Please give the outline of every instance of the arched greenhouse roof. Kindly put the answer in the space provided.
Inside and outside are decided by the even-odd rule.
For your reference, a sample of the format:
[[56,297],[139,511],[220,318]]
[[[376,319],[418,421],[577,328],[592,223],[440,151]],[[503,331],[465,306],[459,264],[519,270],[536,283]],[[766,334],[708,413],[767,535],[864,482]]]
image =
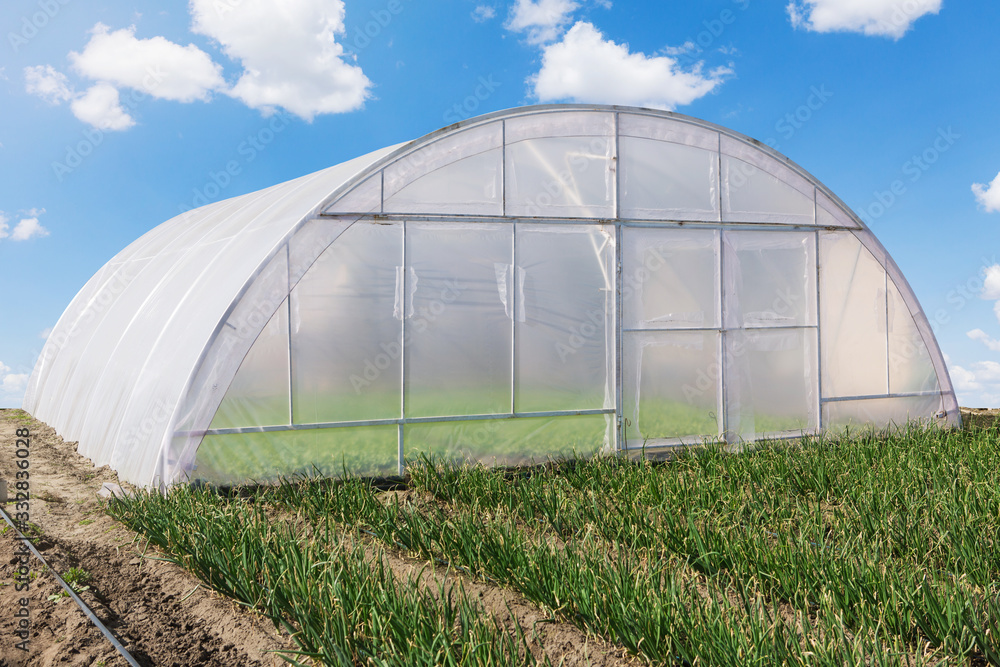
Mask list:
[[198,478],[229,483],[317,469],[381,474],[401,471],[405,460],[427,453],[471,460],[517,462],[575,451],[653,449],[715,439],[731,442],[814,433],[858,423],[883,427],[913,419],[957,425],[958,406],[942,355],[912,290],[875,236],[837,197],[803,169],[755,140],[712,124],[669,112],[589,105],[533,106],[482,116],[273,187],[189,211],[154,228],[117,255],[85,285],[55,326],[30,379],[24,406],[98,464],[108,464],[128,481],[153,487]]

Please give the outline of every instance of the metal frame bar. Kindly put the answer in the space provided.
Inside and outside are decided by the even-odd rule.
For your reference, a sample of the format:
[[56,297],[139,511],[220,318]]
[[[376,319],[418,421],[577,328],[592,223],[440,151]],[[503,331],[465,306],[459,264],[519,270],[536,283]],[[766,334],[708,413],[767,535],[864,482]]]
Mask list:
[[287,282],[289,289],[285,299],[286,303],[288,358],[288,396],[289,424],[294,423],[294,387],[292,343],[292,317],[291,300],[292,296],[291,283],[291,269],[290,242],[285,244],[286,252],[286,268]]
[[937,390],[929,390],[931,391],[898,393],[881,395],[866,395],[839,397],[821,398],[821,404],[841,402],[858,401],[884,399],[907,398],[915,398],[937,396],[942,396],[944,392]]
[[587,225],[614,223],[632,227],[671,228],[678,227],[682,228],[779,231],[856,231],[849,228],[837,227],[823,227],[813,224],[741,221],[728,221],[664,220],[653,220],[632,218],[614,219],[605,218],[518,216],[475,214],[419,214],[397,213],[375,213],[369,212],[348,212],[325,213],[317,217],[326,219],[349,218],[363,220],[367,218],[388,221],[407,220],[417,222],[473,222],[492,223],[529,222],[544,224]]
[[214,429],[203,431],[178,432],[178,435],[190,436],[235,435],[343,428],[398,425],[401,429],[404,425],[472,421],[483,421],[522,418],[540,418],[608,415],[616,414],[616,409],[587,409],[579,410],[498,413],[488,414],[395,418],[324,423],[273,425],[269,426]]
[[625,418],[623,412],[623,350],[624,346],[623,325],[623,226],[621,218],[621,186],[619,157],[620,137],[620,114],[616,112],[614,116],[615,134],[614,138],[615,180],[615,277],[614,310],[615,330],[613,334],[614,344],[613,343],[615,386],[615,417],[613,446],[615,453],[623,452],[626,446]]
[[[400,326],[401,335],[400,370],[400,418],[405,420],[406,414],[407,376],[408,378],[407,367],[408,357],[407,353],[408,341],[406,334],[407,311],[408,281],[407,226],[406,219],[402,224],[402,270],[403,274],[402,285],[401,321]],[[398,424],[397,443],[397,471],[399,475],[403,476],[405,465],[405,442],[404,425],[402,421]]]

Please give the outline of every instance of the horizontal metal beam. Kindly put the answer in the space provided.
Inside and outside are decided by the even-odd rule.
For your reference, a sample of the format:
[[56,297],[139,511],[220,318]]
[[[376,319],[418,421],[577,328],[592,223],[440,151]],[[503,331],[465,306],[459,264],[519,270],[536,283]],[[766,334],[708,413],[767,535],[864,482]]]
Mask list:
[[930,397],[935,396],[940,397],[943,393],[939,390],[933,391],[904,393],[886,394],[834,397],[822,398],[820,403],[830,403],[869,400],[899,398],[909,398]]
[[181,432],[177,434],[188,437],[220,435],[243,435],[259,433],[271,433],[325,429],[399,425],[445,423],[453,422],[499,420],[519,418],[535,418],[612,415],[616,413],[615,409],[603,409],[499,413],[421,417],[391,418],[387,419],[297,424],[274,425],[257,427],[228,428]]
[[813,224],[772,222],[726,221],[657,220],[641,219],[581,218],[546,217],[530,216],[503,216],[472,214],[431,215],[427,214],[385,213],[376,213],[370,212],[350,212],[324,213],[317,217],[332,219],[342,218],[392,222],[400,221],[424,222],[470,222],[497,223],[526,222],[544,224],[586,225],[603,224],[609,225],[618,223],[627,227],[671,228],[693,228],[715,230],[720,229],[737,230],[769,230],[814,232],[818,230],[835,231],[853,230],[853,228],[826,226]]

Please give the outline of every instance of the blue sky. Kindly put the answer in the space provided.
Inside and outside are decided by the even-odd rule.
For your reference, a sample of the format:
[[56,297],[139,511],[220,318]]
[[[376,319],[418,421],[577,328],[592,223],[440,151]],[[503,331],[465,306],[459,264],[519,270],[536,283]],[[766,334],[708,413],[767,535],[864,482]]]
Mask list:
[[19,407],[25,384],[48,332],[78,290],[111,257],[153,227],[194,205],[251,192],[426,133],[466,117],[531,103],[568,101],[657,106],[712,121],[771,144],[819,178],[865,219],[899,264],[935,327],[963,405],[1000,407],[1000,134],[997,130],[1000,3],[984,0],[796,0],[790,3],[755,0],[671,1],[555,0],[239,0],[142,1],[12,0],[0,6],[0,271],[3,303],[0,331],[0,407]]

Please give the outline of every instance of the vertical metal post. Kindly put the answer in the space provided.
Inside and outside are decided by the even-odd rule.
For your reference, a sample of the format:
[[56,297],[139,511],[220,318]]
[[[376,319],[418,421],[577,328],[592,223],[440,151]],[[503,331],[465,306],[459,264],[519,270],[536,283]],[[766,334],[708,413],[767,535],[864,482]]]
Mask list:
[[400,407],[400,419],[397,436],[398,473],[401,477],[405,472],[404,454],[404,420],[406,416],[407,364],[407,350],[409,342],[406,335],[406,328],[408,296],[408,267],[407,244],[407,225],[405,220],[402,220],[402,274],[403,272],[401,302],[400,378],[401,382]]
[[615,410],[614,447],[616,454],[625,451],[628,446],[624,423],[623,406],[623,322],[622,310],[623,280],[622,270],[623,238],[621,218],[620,141],[620,114],[615,112],[614,154],[615,204],[615,250],[614,335],[613,344],[615,384]]
[[291,269],[290,254],[290,241],[286,245],[286,285],[287,289],[286,296],[287,336],[288,352],[288,397],[289,425],[294,424],[294,399],[292,341],[291,279],[290,276]]
[[823,413],[823,397],[822,372],[823,368],[822,345],[821,306],[821,281],[822,269],[820,255],[820,231],[815,231],[815,253],[816,269],[815,273],[816,287],[816,353],[817,371],[816,394],[817,424],[817,430],[821,431],[824,426]]
[[892,394],[891,379],[890,349],[889,330],[890,332],[889,309],[888,303],[889,301],[889,293],[888,289],[889,281],[888,270],[883,265],[884,279],[884,288],[883,288],[885,303],[885,339],[886,361],[886,394]]
[[[720,337],[718,348],[719,372],[719,386],[717,390],[717,398],[721,419],[721,439],[726,442],[730,441],[729,424],[729,404],[727,388],[727,325],[726,321],[727,311],[725,281],[725,230],[720,228],[718,236],[717,254],[719,265],[719,306],[718,310]],[[723,214],[723,189],[721,147],[721,132],[718,136],[717,169],[718,200],[719,208],[719,220],[721,226]]]
[[518,304],[517,297],[518,289],[517,280],[518,274],[517,251],[517,232],[518,224],[512,220],[512,245],[510,278],[511,292],[508,296],[508,300],[511,310],[511,367],[510,380],[511,384],[510,399],[510,414],[516,414],[516,379],[517,357],[517,324]]

